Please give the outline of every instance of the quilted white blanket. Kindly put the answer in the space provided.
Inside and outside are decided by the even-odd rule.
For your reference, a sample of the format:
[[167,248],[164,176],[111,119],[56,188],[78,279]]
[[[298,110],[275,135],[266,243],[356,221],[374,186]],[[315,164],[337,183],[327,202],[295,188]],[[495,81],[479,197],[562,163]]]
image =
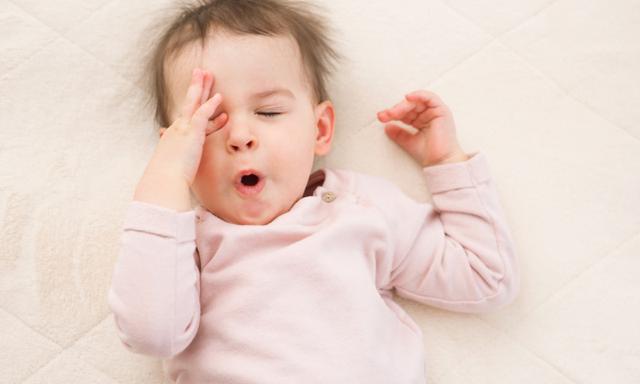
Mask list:
[[[468,152],[486,152],[516,243],[522,274],[521,293],[513,305],[487,315],[467,315],[443,311],[397,299],[423,329],[429,383],[609,383],[640,383],[640,37],[640,2],[636,0],[398,0],[316,0],[327,9],[338,35],[339,50],[348,58],[329,85],[337,113],[337,136],[333,152],[320,165],[343,167],[389,178],[416,200],[430,199],[416,164],[386,137],[374,113],[399,101],[409,90],[426,89],[436,92],[453,110],[461,146]],[[149,109],[142,108],[143,90],[136,81],[141,31],[173,1],[77,0],[0,0],[0,341],[0,383],[69,383],[140,384],[164,382],[160,361],[127,352],[118,339],[105,299],[117,253],[123,214],[158,139]]]

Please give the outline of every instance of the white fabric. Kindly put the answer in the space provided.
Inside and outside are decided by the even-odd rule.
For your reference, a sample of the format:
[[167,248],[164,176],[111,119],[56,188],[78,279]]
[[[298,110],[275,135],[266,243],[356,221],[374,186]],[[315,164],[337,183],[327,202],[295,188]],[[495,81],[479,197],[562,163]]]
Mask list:
[[[399,102],[406,92],[423,88],[436,92],[452,109],[463,149],[468,152],[485,151],[521,258],[522,286],[517,300],[502,311],[481,315],[453,313],[402,300],[398,302],[422,329],[430,383],[640,383],[640,280],[637,276],[640,269],[640,80],[640,3],[636,0],[489,0],[323,1],[337,30],[338,46],[347,58],[330,84],[339,126],[331,155],[320,164],[384,176],[419,201],[430,199],[418,167],[385,136],[374,112]],[[162,383],[161,361],[129,353],[119,342],[106,301],[125,211],[158,137],[149,111],[141,107],[142,89],[134,84],[137,54],[147,48],[136,39],[145,26],[171,0],[63,0],[0,0],[0,341],[0,383]]]

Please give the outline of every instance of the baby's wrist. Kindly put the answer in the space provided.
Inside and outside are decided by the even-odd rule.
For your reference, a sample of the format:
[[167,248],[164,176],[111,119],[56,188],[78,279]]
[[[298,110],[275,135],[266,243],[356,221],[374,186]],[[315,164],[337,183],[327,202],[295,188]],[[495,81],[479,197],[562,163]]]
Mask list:
[[177,175],[172,172],[160,171],[152,167],[148,167],[143,175],[136,188],[133,199],[134,200],[158,205],[181,212],[187,211],[191,210],[191,202],[190,189],[189,185],[182,176]]
[[427,167],[432,166],[446,164],[450,163],[463,162],[469,160],[470,158],[467,154],[462,151],[456,151],[456,152],[436,162],[423,164],[423,167]]

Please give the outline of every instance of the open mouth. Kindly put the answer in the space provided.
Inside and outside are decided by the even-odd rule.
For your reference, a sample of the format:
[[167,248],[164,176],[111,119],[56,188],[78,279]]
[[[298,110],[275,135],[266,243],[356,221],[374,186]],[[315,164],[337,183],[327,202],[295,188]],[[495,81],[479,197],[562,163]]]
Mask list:
[[246,186],[254,186],[258,183],[260,179],[258,175],[252,174],[248,175],[246,175],[241,177],[241,183]]
[[265,178],[261,174],[254,170],[246,170],[240,172],[236,178],[235,186],[238,191],[243,195],[247,195],[248,196],[258,194],[263,189],[265,182]]

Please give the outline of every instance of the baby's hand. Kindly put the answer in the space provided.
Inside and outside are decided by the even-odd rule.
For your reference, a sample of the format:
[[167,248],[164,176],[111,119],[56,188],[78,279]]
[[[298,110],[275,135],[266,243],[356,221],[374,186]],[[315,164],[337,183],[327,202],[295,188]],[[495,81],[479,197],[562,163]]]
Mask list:
[[205,138],[209,134],[214,132],[225,125],[228,116],[224,113],[220,113],[213,119],[214,115],[221,103],[222,95],[216,94],[210,98],[213,82],[213,76],[208,72],[196,68],[193,73],[191,82],[178,117],[168,129],[161,128],[160,135],[161,137],[152,160],[154,169],[161,169],[185,180],[188,186],[192,185],[201,160]]
[[393,120],[399,120],[419,130],[415,133],[411,133],[397,125],[392,123],[386,124],[385,131],[388,136],[424,167],[438,164],[465,161],[469,158],[464,152],[457,141],[455,126],[452,114],[449,109],[436,94],[425,90],[419,90],[406,95],[404,100],[400,102],[393,107],[376,113],[378,118],[383,124]]

